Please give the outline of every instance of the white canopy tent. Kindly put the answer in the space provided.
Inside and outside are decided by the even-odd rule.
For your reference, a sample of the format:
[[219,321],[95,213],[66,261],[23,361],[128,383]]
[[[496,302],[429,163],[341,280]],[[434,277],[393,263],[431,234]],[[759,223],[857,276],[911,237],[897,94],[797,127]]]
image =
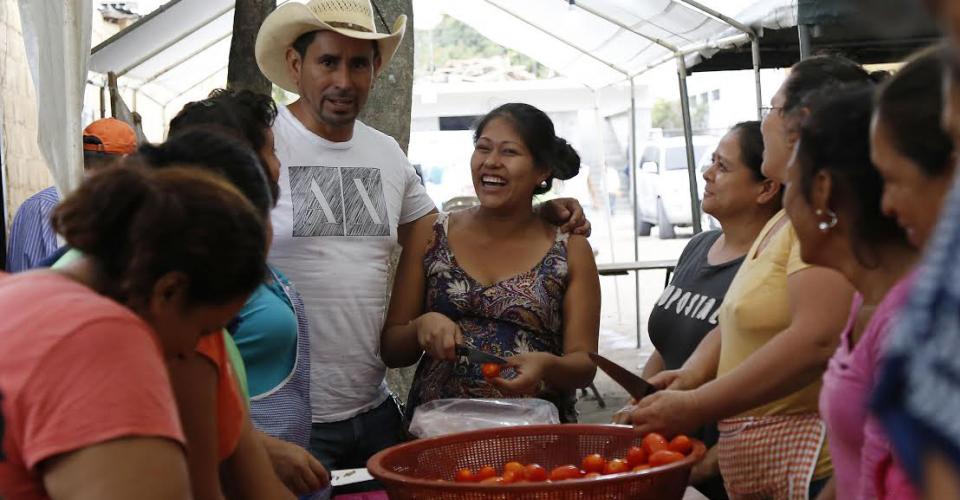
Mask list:
[[[639,258],[636,184],[633,178],[636,166],[636,113],[634,101],[634,77],[669,61],[676,63],[686,141],[692,218],[695,232],[700,232],[700,212],[686,83],[687,67],[723,48],[752,43],[758,118],[760,113],[759,37],[763,27],[778,28],[796,25],[798,0],[447,0],[438,4],[442,11],[472,27],[491,40],[533,58],[562,75],[595,90],[626,82],[631,87],[629,156],[634,218],[634,260]],[[174,0],[91,50],[90,70],[100,73],[115,72],[120,78],[120,85],[165,107],[226,69],[233,21],[233,0]],[[279,4],[298,0],[279,0]]]

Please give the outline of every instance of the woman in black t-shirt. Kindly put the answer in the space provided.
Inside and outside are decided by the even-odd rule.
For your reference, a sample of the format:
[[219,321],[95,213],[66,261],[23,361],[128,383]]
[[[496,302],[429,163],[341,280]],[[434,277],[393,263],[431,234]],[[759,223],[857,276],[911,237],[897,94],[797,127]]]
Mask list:
[[[683,250],[671,282],[655,305],[648,322],[648,332],[656,349],[644,367],[643,376],[648,379],[660,371],[680,368],[702,340],[717,324],[717,314],[727,289],[749,249],[766,223],[781,207],[781,191],[779,183],[764,177],[761,171],[763,144],[759,121],[738,123],[723,137],[713,155],[712,165],[702,174],[706,182],[702,205],[704,211],[718,220],[722,229],[697,234]],[[711,449],[706,458],[694,468],[690,481],[711,499],[726,498],[714,448],[717,438],[716,426],[712,425],[701,430],[699,436]]]

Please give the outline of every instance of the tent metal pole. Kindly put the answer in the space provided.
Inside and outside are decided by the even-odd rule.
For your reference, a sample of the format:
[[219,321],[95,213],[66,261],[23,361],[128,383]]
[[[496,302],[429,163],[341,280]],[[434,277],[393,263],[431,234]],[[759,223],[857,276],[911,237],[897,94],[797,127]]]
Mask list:
[[228,38],[232,37],[232,31],[224,35],[215,39],[189,54],[155,73],[143,81],[139,86],[142,86],[150,83],[199,54],[207,50]]
[[604,60],[596,56],[587,50],[562,38],[549,30],[534,23],[506,8],[490,0],[483,0],[488,4],[506,13],[512,17],[571,48],[588,57],[608,67],[621,74],[626,78],[629,78],[629,72],[626,70]]
[[801,60],[808,58],[811,54],[811,40],[809,26],[802,24],[798,24],[798,36],[800,55]]
[[692,122],[690,114],[687,84],[687,68],[683,55],[677,55],[677,63],[681,108],[684,130],[688,167],[689,189],[691,208],[692,222],[695,234],[702,232],[697,181],[697,175],[692,136]]
[[733,18],[723,14],[716,10],[702,4],[695,0],[678,0],[682,3],[690,6],[720,21],[725,23],[742,32],[753,35],[754,31],[749,27]]
[[[632,76],[629,80],[630,84],[630,147],[628,175],[631,188],[631,197],[632,201],[634,261],[639,261],[639,239],[638,200],[636,172],[638,157],[637,150],[635,80]],[[635,282],[636,327],[637,349],[642,347],[642,327],[639,270],[634,272]]]
[[220,11],[215,15],[197,24],[179,36],[162,45],[156,49],[143,56],[124,68],[116,72],[118,77],[122,76],[131,70],[139,66],[150,59],[191,35],[198,30],[203,28],[222,16],[234,9],[234,5],[232,3],[230,6]]
[[678,52],[679,50],[676,46],[663,40],[643,33],[630,26],[629,26],[618,20],[594,9],[572,1],[571,4],[591,14],[634,34],[635,34],[674,53]]
[[757,113],[757,119],[762,121],[762,111],[763,107],[761,81],[760,68],[760,54],[759,39],[756,35],[751,37],[752,61],[755,81],[755,85]]

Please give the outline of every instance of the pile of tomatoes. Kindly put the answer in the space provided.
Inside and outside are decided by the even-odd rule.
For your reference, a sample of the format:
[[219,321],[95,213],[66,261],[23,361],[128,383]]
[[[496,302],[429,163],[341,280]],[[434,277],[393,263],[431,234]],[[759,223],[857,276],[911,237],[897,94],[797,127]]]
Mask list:
[[693,450],[693,443],[690,438],[684,435],[678,435],[669,441],[660,434],[650,433],[643,437],[640,445],[629,448],[625,457],[608,460],[599,454],[593,454],[585,456],[579,466],[572,464],[558,466],[548,472],[545,468],[538,464],[523,464],[519,462],[507,462],[501,472],[492,466],[485,466],[475,471],[467,468],[458,470],[453,479],[457,482],[507,484],[525,482],[561,481],[575,479],[589,479],[606,475],[641,471],[679,461],[686,457]]

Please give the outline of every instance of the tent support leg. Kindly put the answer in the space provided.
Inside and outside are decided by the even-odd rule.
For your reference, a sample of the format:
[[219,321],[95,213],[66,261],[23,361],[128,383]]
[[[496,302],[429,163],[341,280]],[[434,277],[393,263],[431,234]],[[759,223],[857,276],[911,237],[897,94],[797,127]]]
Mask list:
[[762,111],[763,107],[760,70],[760,56],[759,37],[755,36],[751,36],[752,60],[755,82],[756,101],[757,111],[757,119],[762,121]]
[[677,63],[680,97],[681,111],[683,122],[688,167],[689,189],[691,208],[692,223],[694,230],[694,234],[698,234],[702,231],[700,215],[700,208],[698,192],[696,162],[692,140],[692,122],[690,114],[687,84],[687,68],[683,55],[677,55]]

